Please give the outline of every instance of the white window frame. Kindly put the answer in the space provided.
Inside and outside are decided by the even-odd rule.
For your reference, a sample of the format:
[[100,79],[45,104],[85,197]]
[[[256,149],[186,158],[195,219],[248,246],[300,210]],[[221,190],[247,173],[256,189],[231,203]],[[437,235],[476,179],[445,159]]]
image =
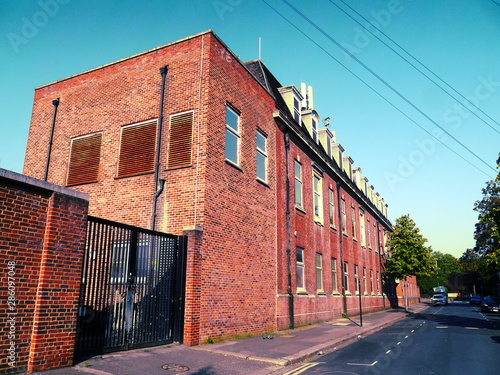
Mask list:
[[[302,165],[298,160],[294,160],[294,166],[295,188],[295,205],[298,207],[303,208],[303,183],[302,176],[303,174],[302,169]],[[299,198],[301,202],[297,202],[297,198]],[[300,175],[297,175],[297,171],[298,173]]]
[[365,224],[365,220],[364,213],[363,209],[360,208],[359,210],[360,222],[360,242],[362,247],[365,248],[366,248],[366,243]]
[[323,273],[323,261],[322,254],[320,253],[316,253],[315,257],[316,267],[316,288],[318,293],[320,292],[324,292]]
[[323,204],[322,199],[323,201],[322,192],[322,178],[318,173],[313,173],[313,206],[314,218],[316,222],[323,223]]
[[332,293],[334,294],[338,294],[337,272],[337,262],[336,258],[332,257],[331,259],[331,263],[332,283]]
[[[240,165],[240,144],[241,134],[240,136],[241,128],[240,114],[235,110],[228,105],[226,105],[226,120],[225,143],[225,159],[230,162],[238,166]],[[228,139],[233,139],[235,143],[236,151],[236,160],[231,159],[232,155],[228,155]],[[236,124],[237,128],[232,127],[232,125],[228,124],[228,112],[232,114],[236,117]]]
[[313,118],[311,118],[311,124],[312,134],[312,138],[315,143],[318,143],[318,128],[317,121]]
[[[296,278],[297,292],[305,292],[306,290],[305,277],[305,268],[304,253],[304,249],[300,247],[296,247],[296,265],[297,269],[296,274]],[[299,276],[301,281],[302,286],[299,286]],[[299,251],[300,253],[300,261],[299,258]],[[301,269],[300,273],[299,269]]]
[[[267,143],[267,136],[261,131],[257,130],[256,135],[256,174],[258,179],[264,182],[267,182],[268,172],[268,166]],[[264,163],[264,167],[263,176],[259,176],[259,157]],[[259,136],[263,141],[263,150],[259,145]]]
[[341,203],[340,201],[341,207],[341,218],[342,220],[341,225],[341,229],[343,234],[347,234],[346,225],[347,225],[346,220],[346,213],[345,209],[346,205],[345,200],[344,198],[341,198]]
[[358,295],[359,295],[360,291],[359,272],[359,267],[356,263],[354,266],[354,272],[355,290],[355,294]]
[[346,293],[349,293],[349,283],[348,285],[349,280],[348,263],[347,261],[344,261],[343,266],[343,277],[344,289]]
[[335,228],[335,197],[334,192],[332,188],[329,188],[328,195],[329,193],[329,222],[331,227],[334,228]]

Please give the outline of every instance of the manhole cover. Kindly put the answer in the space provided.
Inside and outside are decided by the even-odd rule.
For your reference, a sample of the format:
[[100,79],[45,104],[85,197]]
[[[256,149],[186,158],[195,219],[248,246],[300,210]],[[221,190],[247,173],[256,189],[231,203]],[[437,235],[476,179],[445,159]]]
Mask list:
[[178,372],[184,372],[189,370],[189,367],[185,366],[186,365],[174,364],[164,364],[166,365],[162,365],[161,368],[167,371]]

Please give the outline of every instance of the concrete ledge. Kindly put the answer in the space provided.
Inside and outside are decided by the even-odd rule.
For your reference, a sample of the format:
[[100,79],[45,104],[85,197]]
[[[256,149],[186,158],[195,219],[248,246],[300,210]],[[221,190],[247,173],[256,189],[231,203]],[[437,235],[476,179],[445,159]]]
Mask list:
[[47,191],[57,192],[71,197],[89,201],[90,197],[88,194],[74,190],[58,185],[41,180],[11,171],[4,169],[0,168],[0,178],[6,180],[14,181],[23,184],[38,188],[39,189]]

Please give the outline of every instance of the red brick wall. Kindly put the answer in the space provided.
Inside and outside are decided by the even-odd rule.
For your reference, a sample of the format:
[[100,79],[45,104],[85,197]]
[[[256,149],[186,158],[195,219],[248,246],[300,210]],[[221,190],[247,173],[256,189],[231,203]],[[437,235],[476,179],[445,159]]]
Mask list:
[[[168,65],[164,112],[164,128],[162,140],[160,177],[166,180],[165,188],[158,200],[157,230],[180,235],[186,227],[201,226],[199,248],[190,248],[188,267],[186,335],[191,343],[213,337],[246,332],[259,332],[275,329],[276,259],[276,231],[275,124],[272,116],[274,100],[249,73],[238,59],[211,33],[205,33],[37,89],[27,148],[24,172],[32,176],[43,176],[44,159],[37,157],[46,153],[53,110],[51,100],[60,98],[54,136],[53,150],[48,178],[50,182],[65,184],[71,138],[102,131],[102,147],[98,182],[72,187],[90,195],[90,214],[142,227],[150,227],[154,183],[152,174],[116,179],[121,126],[157,118],[159,111],[161,80],[159,68]],[[169,115],[193,110],[193,162],[190,167],[165,170],[169,136]],[[225,130],[225,105],[230,101],[241,113],[241,165],[237,169],[224,161]],[[256,181],[256,128],[267,134],[269,170],[267,185]],[[191,291],[201,291],[199,299],[190,298]],[[188,271],[197,269],[198,276],[190,275]],[[198,311],[200,315],[196,320],[192,314]]]
[[[339,216],[340,204],[337,194],[338,176],[334,180],[333,175],[326,168],[322,175],[322,190],[323,220],[322,224],[315,223],[313,209],[313,165],[314,161],[320,165],[318,159],[314,159],[298,138],[291,136],[288,162],[290,187],[290,240],[293,301],[295,326],[327,320],[340,316],[342,312],[352,315],[359,314],[359,296],[355,294],[354,265],[358,265],[358,270],[361,287],[363,311],[369,312],[383,309],[388,304],[382,295],[381,280],[380,250],[376,238],[378,220],[365,208],[365,234],[366,228],[370,222],[370,246],[361,247],[360,232],[359,206],[365,206],[342,186],[339,195],[345,200],[346,214],[346,233],[342,234]],[[290,325],[289,298],[287,291],[286,229],[284,223],[279,230],[278,244],[279,248],[278,277],[279,294],[277,324],[281,329]],[[282,134],[279,138],[280,157],[278,172],[280,176],[278,189],[282,202],[286,202],[284,193],[286,177],[285,164],[285,147]],[[295,189],[294,160],[300,161],[302,168],[303,208],[295,207]],[[297,291],[296,278],[296,247],[304,248],[304,271],[305,291]],[[318,293],[316,285],[316,253],[322,254],[323,282],[323,291]],[[343,308],[342,286],[343,268],[342,261],[347,261],[349,274],[345,303],[347,310]],[[334,227],[329,225],[329,191],[330,187],[334,193]],[[337,292],[332,289],[332,258],[336,258],[337,270]],[[286,207],[284,203],[278,206],[278,221],[282,223],[286,222]],[[352,219],[351,206],[355,206],[356,238],[352,234],[351,223]],[[366,267],[366,291],[363,279],[363,267]],[[370,270],[373,270],[373,292],[371,289]],[[340,236],[342,236],[342,255],[340,249]],[[377,271],[379,276],[379,284],[377,288]]]
[[81,263],[84,246],[88,202],[84,194],[75,192],[0,169],[0,223],[2,235],[0,239],[0,256],[2,268],[0,272],[0,316],[3,320],[0,332],[0,350],[3,354],[0,360],[0,372],[38,371],[56,367],[71,366],[73,359],[73,350],[75,335],[76,316],[81,274]]

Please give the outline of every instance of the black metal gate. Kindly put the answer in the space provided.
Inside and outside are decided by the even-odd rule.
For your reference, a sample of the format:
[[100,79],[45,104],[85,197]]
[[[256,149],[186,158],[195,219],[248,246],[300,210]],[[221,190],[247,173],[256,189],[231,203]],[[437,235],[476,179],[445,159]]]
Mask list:
[[75,355],[95,354],[182,341],[184,301],[186,238],[139,228],[89,216],[78,313]]

